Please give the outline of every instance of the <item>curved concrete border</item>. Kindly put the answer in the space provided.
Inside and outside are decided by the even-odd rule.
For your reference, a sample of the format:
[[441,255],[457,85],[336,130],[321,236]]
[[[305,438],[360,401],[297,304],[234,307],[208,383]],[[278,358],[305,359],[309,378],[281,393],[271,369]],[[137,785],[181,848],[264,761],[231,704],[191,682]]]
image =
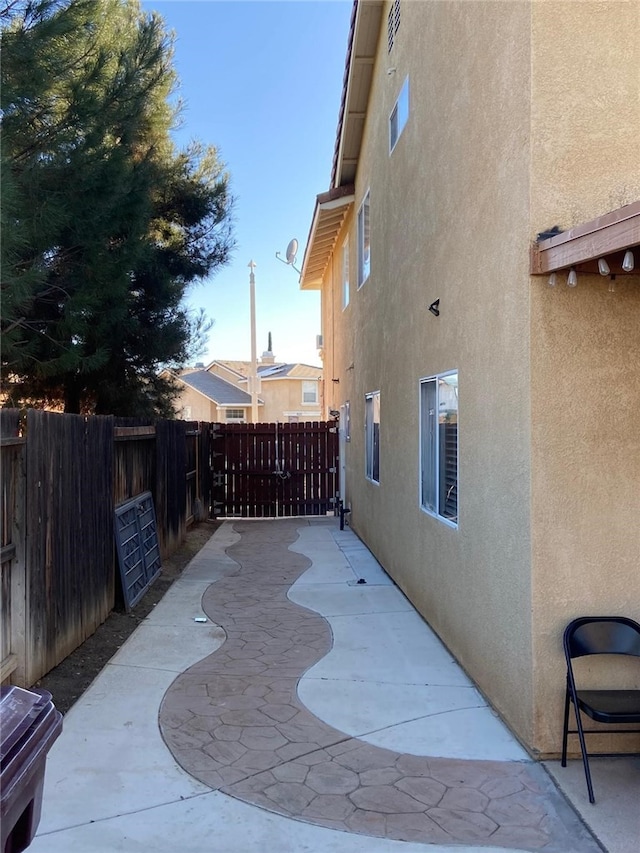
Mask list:
[[287,600],[287,591],[311,561],[287,548],[296,538],[300,520],[236,523],[240,539],[227,553],[240,567],[237,573],[219,579],[207,589],[201,605],[209,618],[224,628],[226,640],[220,649],[179,676],[167,691],[159,713],[162,736],[177,761],[188,773],[214,789],[286,816],[327,827],[388,838],[434,844],[470,844],[561,853],[585,853],[599,849],[543,771],[534,763],[495,761],[470,761],[409,755],[365,743],[330,726],[313,715],[297,697],[299,677],[331,650],[331,632],[324,618]]

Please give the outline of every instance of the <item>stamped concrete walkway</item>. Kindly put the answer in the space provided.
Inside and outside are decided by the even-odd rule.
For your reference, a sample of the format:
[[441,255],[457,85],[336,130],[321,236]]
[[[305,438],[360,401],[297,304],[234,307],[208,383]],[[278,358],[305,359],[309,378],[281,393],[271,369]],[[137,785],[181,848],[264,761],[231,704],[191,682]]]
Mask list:
[[581,820],[541,766],[533,762],[352,530],[339,531],[336,518],[224,523],[64,718],[63,732],[47,756],[42,817],[29,853],[385,853],[519,853],[523,851],[637,853],[637,777],[640,761],[626,765],[627,775],[593,760],[598,806],[589,806],[578,760],[557,773],[558,785],[568,779]]
[[[440,743],[433,751],[421,756],[420,736],[413,738],[418,748],[401,751],[369,742],[378,735],[384,740],[386,725],[366,739],[328,724],[302,703],[297,692],[301,677],[332,651],[332,632],[328,622],[312,610],[314,597],[291,587],[312,564],[312,559],[295,551],[300,529],[311,533],[310,556],[336,546],[336,520],[296,521],[238,522],[233,525],[239,540],[226,549],[226,558],[204,568],[212,582],[202,598],[202,608],[210,620],[224,629],[225,639],[221,647],[176,678],[164,697],[159,716],[162,735],[177,762],[202,784],[237,799],[293,819],[346,832],[403,841],[566,853],[590,853],[601,849],[539,765],[529,759],[494,718],[464,676],[441,695],[442,673],[455,664],[434,636],[422,675],[425,705],[411,711],[429,740],[429,724],[437,731],[442,713],[460,711],[460,723],[478,727],[479,738],[488,733],[488,743],[475,745],[479,752],[495,750],[504,760],[450,757]],[[337,708],[334,718],[349,721],[367,716],[367,711]],[[351,573],[350,585],[356,595],[372,592]],[[415,618],[415,612],[400,608],[394,621]],[[460,743],[475,738],[460,728]],[[371,660],[362,660],[363,672],[373,664]],[[470,724],[464,713],[477,711]],[[308,606],[294,603],[296,596]]]

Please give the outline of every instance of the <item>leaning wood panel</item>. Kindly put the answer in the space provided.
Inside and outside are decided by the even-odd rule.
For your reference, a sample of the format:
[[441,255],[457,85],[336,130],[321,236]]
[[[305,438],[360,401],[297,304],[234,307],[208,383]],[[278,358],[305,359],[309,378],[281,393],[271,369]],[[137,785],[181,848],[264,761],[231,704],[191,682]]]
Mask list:
[[26,494],[27,545],[26,550],[27,592],[26,676],[30,685],[55,666],[90,636],[106,618],[114,603],[113,488],[113,419],[109,417],[89,417],[57,414],[30,410],[27,417]]

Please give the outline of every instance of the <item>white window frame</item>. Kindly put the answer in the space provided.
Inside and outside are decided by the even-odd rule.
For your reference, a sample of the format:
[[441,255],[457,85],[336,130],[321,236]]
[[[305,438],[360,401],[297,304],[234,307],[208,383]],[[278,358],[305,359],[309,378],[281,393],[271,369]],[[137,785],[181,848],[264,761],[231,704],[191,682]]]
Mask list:
[[345,441],[350,442],[351,438],[351,426],[350,405],[350,401],[344,401],[344,433]]
[[[380,391],[365,394],[365,478],[373,483],[380,484]],[[377,437],[375,428],[377,423]]]
[[392,153],[408,121],[410,104],[409,79],[408,75],[404,81],[401,89],[392,111],[389,117],[389,153]]
[[[456,429],[455,450],[455,481],[447,490],[447,471],[445,467],[445,460],[441,460],[441,446],[444,439],[441,428],[451,421],[451,416],[455,412],[456,428],[459,421],[458,392],[458,370],[443,373],[421,379],[419,387],[420,403],[419,439],[420,455],[420,506],[423,511],[452,527],[458,528],[459,441]],[[447,507],[447,501],[451,494],[455,488],[455,515]],[[455,400],[455,409],[451,407]]]
[[[314,380],[303,380],[301,392],[302,394],[302,405],[318,405],[318,382]],[[311,394],[313,392],[313,399],[305,399],[305,395]]]
[[[225,417],[227,421],[237,421],[246,419],[246,409],[243,407],[227,407],[225,410]],[[240,415],[236,417],[236,413],[240,413]]]
[[357,222],[358,250],[358,289],[361,288],[370,276],[370,190],[367,190],[360,207],[358,211]]
[[342,306],[343,310],[348,307],[350,299],[350,284],[349,279],[350,275],[349,262],[349,238],[347,237],[342,246]]

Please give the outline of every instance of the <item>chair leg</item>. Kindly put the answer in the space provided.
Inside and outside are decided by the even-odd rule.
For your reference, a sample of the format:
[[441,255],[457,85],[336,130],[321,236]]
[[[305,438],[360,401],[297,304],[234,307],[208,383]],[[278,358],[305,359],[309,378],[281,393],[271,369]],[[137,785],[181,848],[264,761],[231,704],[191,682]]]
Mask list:
[[565,693],[564,719],[563,734],[562,749],[561,766],[566,768],[567,754],[568,730],[569,724],[570,700],[568,688]]
[[581,748],[582,756],[590,803],[594,805],[595,801],[594,796],[586,745],[580,714],[580,710],[576,703],[574,703],[578,734]]

